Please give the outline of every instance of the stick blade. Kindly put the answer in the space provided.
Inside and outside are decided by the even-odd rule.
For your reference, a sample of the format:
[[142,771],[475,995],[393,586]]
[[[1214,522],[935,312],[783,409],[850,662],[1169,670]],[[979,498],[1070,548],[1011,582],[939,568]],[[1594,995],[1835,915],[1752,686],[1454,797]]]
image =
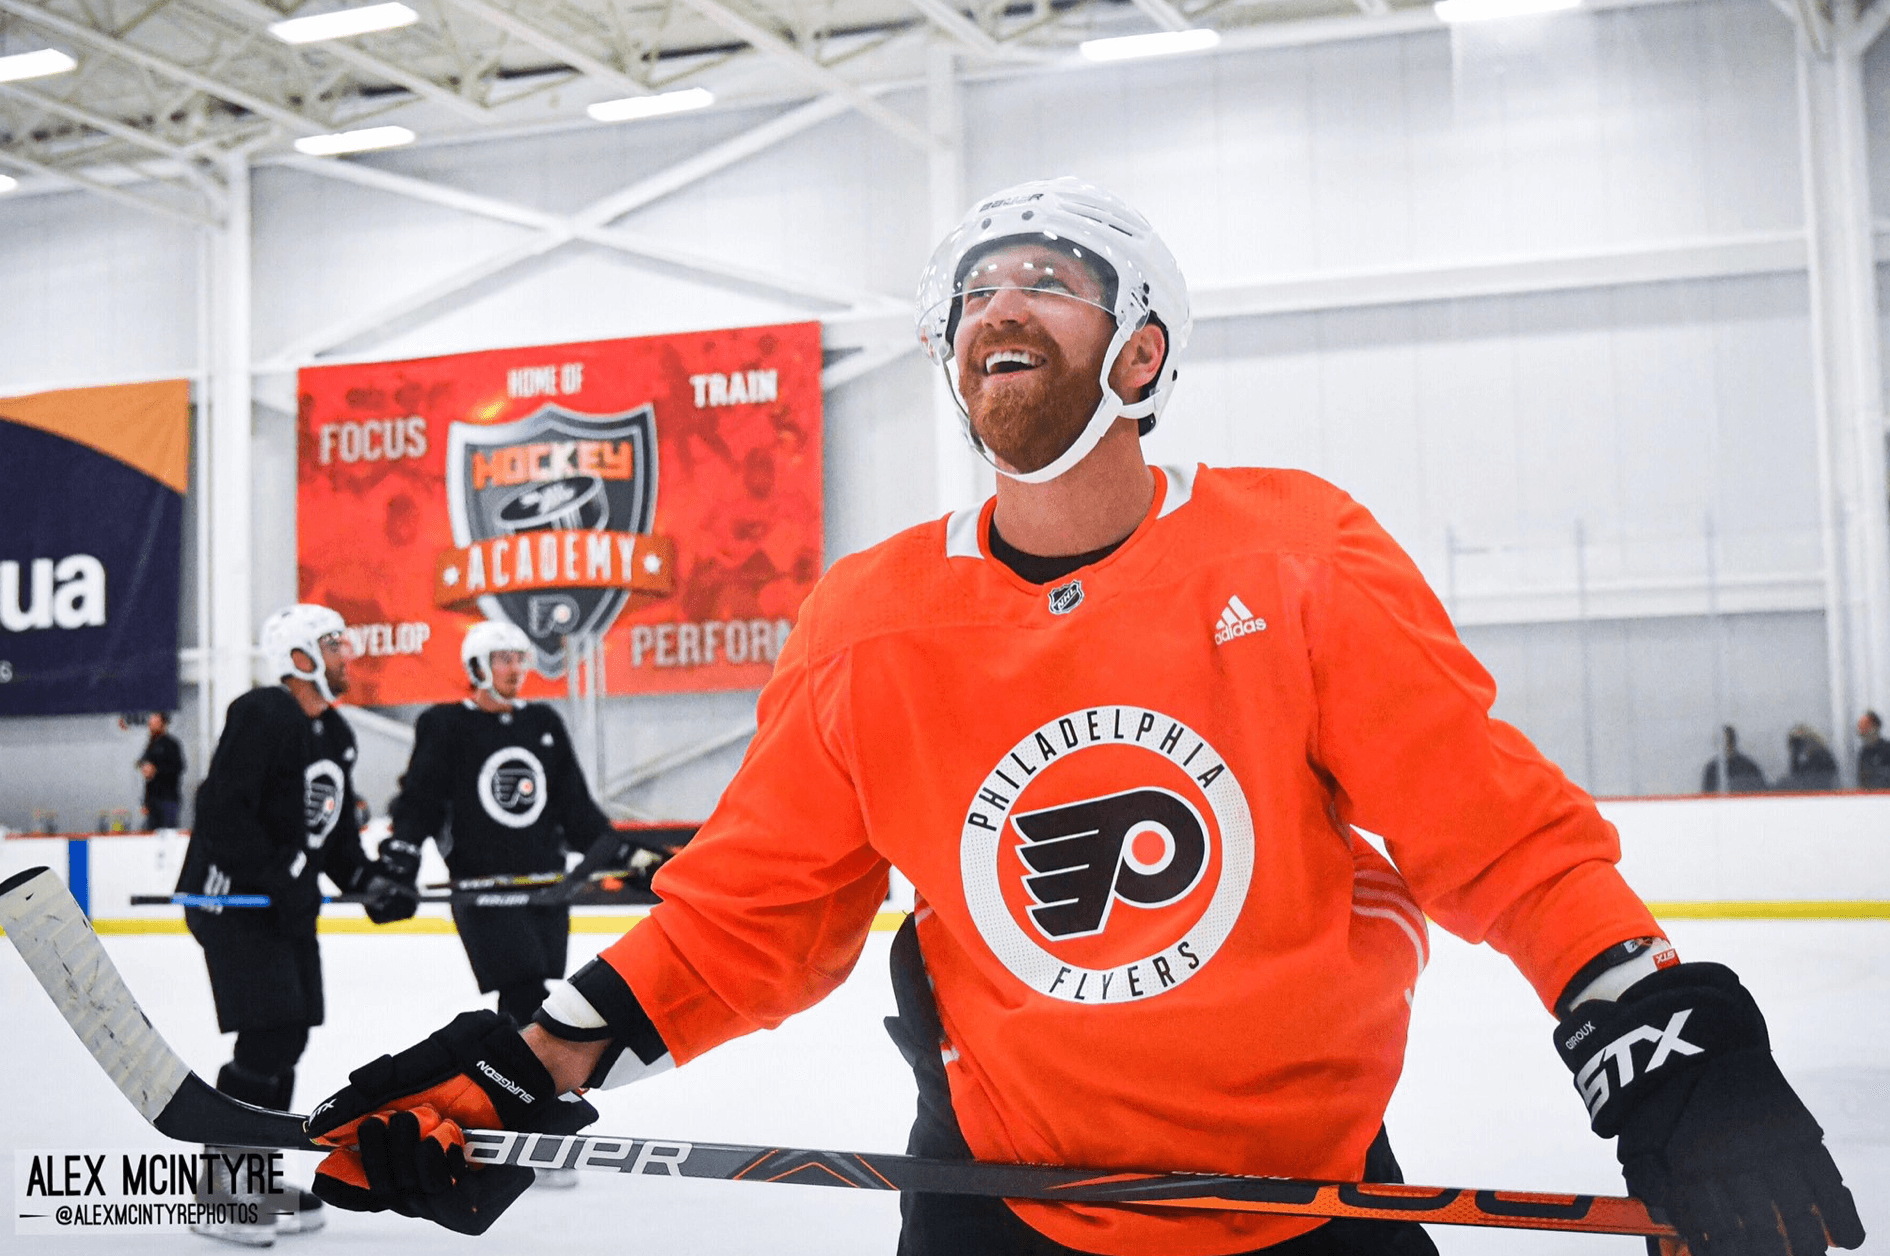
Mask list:
[[49,868],[29,869],[0,883],[0,927],[77,1036],[124,1095],[147,1121],[155,1122],[192,1072],[152,1027],[65,884]]

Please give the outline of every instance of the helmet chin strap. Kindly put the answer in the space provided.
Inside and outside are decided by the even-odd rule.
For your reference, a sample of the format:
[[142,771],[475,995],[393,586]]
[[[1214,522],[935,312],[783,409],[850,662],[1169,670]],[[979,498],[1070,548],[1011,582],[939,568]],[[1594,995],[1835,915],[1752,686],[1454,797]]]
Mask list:
[[[331,705],[335,703],[336,699],[329,685],[324,665],[318,664],[311,674],[293,670],[289,674],[313,684],[325,702]],[[301,646],[294,649],[301,650]]]
[[998,473],[1018,482],[1030,484],[1046,483],[1063,475],[1087,457],[1119,417],[1140,418],[1154,413],[1155,404],[1152,398],[1126,405],[1110,386],[1109,375],[1116,358],[1137,328],[1121,324],[1105,352],[1099,378],[1102,396],[1095,411],[1071,445],[1050,463],[1034,471],[1018,472],[1000,464],[977,436],[970,423],[967,406],[959,389],[955,372],[947,364],[948,383],[964,417],[967,438],[978,455]]
[[475,688],[489,694],[493,699],[509,709],[516,709],[522,704],[518,698],[507,698],[497,692],[492,675],[491,656],[489,653],[479,659],[486,678],[475,683]]

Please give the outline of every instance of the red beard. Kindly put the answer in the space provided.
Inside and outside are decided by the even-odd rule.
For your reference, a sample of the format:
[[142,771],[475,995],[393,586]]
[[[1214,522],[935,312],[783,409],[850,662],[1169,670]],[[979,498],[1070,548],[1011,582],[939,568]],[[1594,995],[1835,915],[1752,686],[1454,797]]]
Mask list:
[[[958,357],[960,392],[967,408],[973,433],[991,454],[1011,470],[1028,474],[1051,464],[1075,443],[1101,401],[1100,361],[1070,364],[1053,338],[1039,333],[1012,330],[978,336]],[[981,363],[997,344],[1005,348],[1022,348],[1044,358],[1044,364],[1031,370],[987,376]]]

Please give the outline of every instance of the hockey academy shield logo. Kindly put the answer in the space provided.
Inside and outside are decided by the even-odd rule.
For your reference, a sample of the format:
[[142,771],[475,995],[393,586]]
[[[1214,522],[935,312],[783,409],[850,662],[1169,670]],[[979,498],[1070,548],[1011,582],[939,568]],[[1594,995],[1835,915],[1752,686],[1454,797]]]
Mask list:
[[[488,618],[511,621],[534,642],[536,670],[556,678],[566,667],[565,639],[576,634],[601,635],[613,624],[637,588],[667,593],[673,556],[649,536],[655,515],[658,473],[654,409],[649,405],[611,417],[578,415],[553,404],[515,422],[491,425],[453,423],[448,439],[446,488],[455,546],[471,548],[495,539],[514,538],[518,544],[472,551],[486,556],[482,571],[448,561],[442,580],[471,595]],[[601,564],[607,578],[599,588],[559,579],[559,563],[592,582]],[[618,546],[601,534],[614,534]]]
[[546,772],[541,761],[530,750],[520,746],[502,747],[490,755],[480,769],[477,780],[477,794],[483,808],[494,821],[507,827],[521,829],[531,826],[543,814],[548,793]]
[[1011,748],[987,776],[967,813],[961,837],[961,870],[973,919],[987,944],[1013,974],[1042,994],[1071,1002],[1104,1004],[1137,1001],[1172,990],[1206,965],[1225,941],[1247,897],[1255,857],[1251,811],[1237,781],[1218,752],[1188,726],[1159,712],[1133,706],[1106,706],[1071,712],[1036,729]]

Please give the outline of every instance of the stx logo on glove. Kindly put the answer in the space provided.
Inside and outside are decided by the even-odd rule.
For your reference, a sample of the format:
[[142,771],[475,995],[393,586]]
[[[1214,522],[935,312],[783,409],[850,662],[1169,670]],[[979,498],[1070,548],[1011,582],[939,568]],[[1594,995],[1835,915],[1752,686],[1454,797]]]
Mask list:
[[[1636,1077],[1632,1049],[1641,1042],[1652,1042],[1656,1045],[1642,1072],[1647,1075],[1662,1066],[1673,1055],[1697,1055],[1703,1049],[1680,1038],[1680,1032],[1694,1009],[1688,1008],[1675,1012],[1663,1029],[1642,1025],[1620,1036],[1592,1056],[1576,1074],[1575,1083],[1586,1104],[1591,1120],[1612,1096],[1605,1061],[1614,1060],[1620,1088],[1626,1089]],[[1571,1047],[1584,1036],[1591,1026],[1586,1026],[1568,1042]]]

